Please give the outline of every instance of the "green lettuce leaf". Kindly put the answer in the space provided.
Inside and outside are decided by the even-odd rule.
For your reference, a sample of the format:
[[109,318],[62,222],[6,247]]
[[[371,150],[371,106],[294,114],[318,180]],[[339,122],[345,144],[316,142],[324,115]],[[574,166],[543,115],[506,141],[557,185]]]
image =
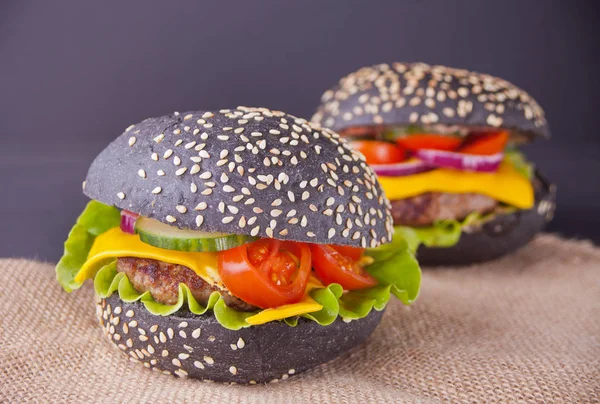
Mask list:
[[85,262],[94,241],[97,236],[112,228],[119,226],[120,222],[120,212],[117,208],[92,200],[87,205],[69,234],[67,239],[64,244],[64,253],[56,267],[56,276],[58,281],[65,291],[69,292],[82,286],[80,283],[75,282],[74,278]]
[[505,159],[509,161],[513,166],[515,170],[529,180],[533,179],[535,168],[534,164],[528,161],[525,157],[523,153],[515,149],[506,149],[505,152]]
[[494,213],[484,214],[473,212],[462,220],[442,220],[435,222],[432,226],[422,227],[394,226],[394,235],[392,243],[388,244],[389,248],[393,248],[401,243],[406,243],[409,250],[414,252],[422,244],[428,247],[451,247],[457,244],[465,227],[473,226],[482,224],[490,220],[494,217]]
[[165,316],[173,314],[185,306],[192,314],[204,315],[208,310],[212,310],[216,318],[223,327],[234,330],[251,326],[244,320],[258,312],[241,312],[227,307],[219,292],[215,291],[210,295],[206,306],[202,305],[195,299],[190,290],[184,283],[179,284],[178,301],[173,306],[156,302],[149,292],[140,293],[133,286],[125,274],[117,272],[115,260],[99,270],[94,279],[94,287],[97,295],[105,299],[117,291],[121,300],[128,303],[140,301],[151,314]]

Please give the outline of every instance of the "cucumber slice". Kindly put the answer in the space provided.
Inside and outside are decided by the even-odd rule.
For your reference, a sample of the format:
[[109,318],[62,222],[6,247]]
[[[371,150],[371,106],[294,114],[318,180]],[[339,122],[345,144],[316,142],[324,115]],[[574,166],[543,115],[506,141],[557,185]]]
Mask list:
[[255,237],[242,235],[219,233],[213,233],[184,229],[180,229],[149,218],[139,217],[135,224],[135,231],[139,236],[141,241],[153,246],[165,249],[187,252],[215,252],[230,249],[258,239]]

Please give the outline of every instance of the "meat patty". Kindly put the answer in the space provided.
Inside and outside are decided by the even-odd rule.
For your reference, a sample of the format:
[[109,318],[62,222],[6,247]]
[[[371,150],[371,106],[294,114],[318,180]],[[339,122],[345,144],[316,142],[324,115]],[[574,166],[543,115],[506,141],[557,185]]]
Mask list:
[[498,204],[496,200],[482,194],[468,193],[459,194],[455,193],[431,192],[404,199],[391,201],[394,224],[398,225],[415,226],[415,227],[432,225],[436,220],[448,220],[452,219],[461,220],[473,212],[486,213],[493,211]]
[[171,305],[176,303],[178,299],[178,288],[180,283],[184,283],[190,290],[192,294],[201,304],[206,305],[208,299],[212,292],[217,291],[221,293],[225,302],[230,307],[242,311],[253,311],[257,308],[232,295],[225,288],[221,289],[207,283],[192,270],[187,267],[150,259],[125,257],[117,259],[117,272],[124,272],[136,290],[140,292],[149,291],[154,299],[158,302]]

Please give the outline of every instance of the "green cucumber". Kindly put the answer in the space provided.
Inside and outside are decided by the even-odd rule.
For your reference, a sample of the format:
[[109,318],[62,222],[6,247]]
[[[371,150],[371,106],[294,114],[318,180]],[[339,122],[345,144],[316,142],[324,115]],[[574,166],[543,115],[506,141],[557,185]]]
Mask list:
[[161,248],[166,249],[187,252],[215,252],[230,249],[258,239],[255,237],[242,235],[219,233],[213,233],[179,228],[165,224],[156,220],[143,217],[139,217],[136,222],[135,226],[135,230],[141,241],[150,245]]

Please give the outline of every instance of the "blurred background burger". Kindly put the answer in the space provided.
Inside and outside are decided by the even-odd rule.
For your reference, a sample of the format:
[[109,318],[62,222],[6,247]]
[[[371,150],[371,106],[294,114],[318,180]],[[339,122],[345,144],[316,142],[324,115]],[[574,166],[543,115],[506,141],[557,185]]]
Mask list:
[[365,67],[342,78],[337,85],[325,92],[321,99],[322,103],[312,120],[316,123],[331,128],[350,140],[353,147],[361,152],[377,174],[392,205],[396,236],[417,250],[423,264],[466,264],[495,258],[523,246],[551,219],[554,211],[555,187],[544,178],[517,148],[520,144],[549,136],[548,125],[541,107],[528,93],[503,79],[466,70],[418,63],[393,63]]

